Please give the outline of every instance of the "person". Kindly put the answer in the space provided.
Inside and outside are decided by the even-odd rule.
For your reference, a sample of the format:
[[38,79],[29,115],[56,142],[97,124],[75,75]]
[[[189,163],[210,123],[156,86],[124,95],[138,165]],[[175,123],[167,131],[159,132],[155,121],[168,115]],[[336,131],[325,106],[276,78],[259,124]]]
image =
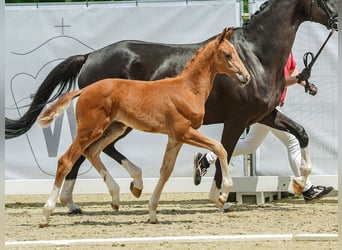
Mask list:
[[[275,129],[259,123],[251,125],[248,133],[245,137],[239,139],[234,149],[232,156],[235,156],[245,154],[251,154],[255,152],[270,131],[284,144],[287,149],[289,164],[293,173],[296,177],[300,176],[301,154],[299,142],[295,136],[287,132]],[[305,87],[306,82],[299,80],[299,72],[291,50],[291,52],[284,68],[284,74],[286,81],[286,86],[280,100],[279,107],[283,106],[286,97],[287,87],[297,83]],[[204,154],[197,152],[194,155],[194,184],[199,185],[201,181],[201,177],[205,175],[208,167],[216,161],[217,157],[212,151]],[[314,186],[308,177],[307,182],[302,194],[305,201],[311,201],[322,198],[330,193],[333,189],[333,187],[318,186]],[[306,91],[309,91],[309,94],[314,95],[317,93],[317,89],[314,84],[310,84]],[[306,74],[306,79],[310,77],[310,72],[304,70],[301,74]]]

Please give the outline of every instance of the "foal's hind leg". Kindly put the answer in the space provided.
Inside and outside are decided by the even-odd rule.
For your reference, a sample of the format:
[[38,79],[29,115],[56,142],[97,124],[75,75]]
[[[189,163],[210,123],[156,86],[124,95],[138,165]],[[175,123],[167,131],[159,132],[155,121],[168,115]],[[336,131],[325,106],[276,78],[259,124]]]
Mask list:
[[[133,129],[127,128],[125,132],[118,138],[114,142],[109,144],[103,151],[105,153],[109,156],[115,160],[125,168],[133,179],[130,186],[130,189],[133,195],[138,198],[141,195],[143,187],[142,171],[139,167],[135,165],[130,161],[115,148],[115,143],[119,140],[127,135]],[[84,162],[85,158],[84,156],[81,156],[76,162],[73,166],[69,174],[67,175],[62,188],[60,198],[61,202],[68,207],[69,213],[74,214],[82,214],[82,209],[78,205],[74,203],[72,194],[74,189],[74,187],[80,166]]]
[[112,143],[111,143],[102,151],[104,152],[109,156],[114,159],[124,167],[133,179],[132,183],[131,181],[130,189],[133,195],[138,198],[141,194],[143,188],[142,169],[137,166],[130,161],[123,155],[118,151],[116,150],[115,145],[116,142],[127,135],[132,130],[131,128],[127,128],[123,134],[119,137]]
[[112,201],[111,205],[114,211],[118,211],[119,207],[120,195],[119,191],[121,190],[119,186],[112,177],[105,167],[99,156],[102,150],[110,143],[117,138],[123,134],[127,127],[127,126],[122,123],[116,122],[112,122],[107,128],[100,139],[91,144],[83,153],[86,158],[90,161],[102,177],[108,188],[109,192],[112,197]]
[[53,189],[47,201],[44,206],[43,212],[43,216],[39,226],[44,227],[48,226],[48,220],[50,216],[56,205],[57,200],[61,186],[65,177],[69,172],[71,168],[81,154],[83,148],[80,144],[77,138],[76,138],[70,147],[58,161],[58,165],[54,184]]

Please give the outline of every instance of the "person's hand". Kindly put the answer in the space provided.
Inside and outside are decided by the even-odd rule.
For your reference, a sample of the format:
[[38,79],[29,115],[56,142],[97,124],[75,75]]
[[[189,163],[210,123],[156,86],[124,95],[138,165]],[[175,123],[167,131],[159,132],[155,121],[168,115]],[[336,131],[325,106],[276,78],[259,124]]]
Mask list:
[[301,83],[302,81],[306,81],[310,78],[311,74],[311,69],[307,68],[304,68],[301,73],[300,73],[295,77],[298,79],[298,83]]
[[317,89],[316,85],[311,83],[307,83],[305,86],[305,92],[308,92],[309,94],[314,96],[315,95],[316,95],[318,90]]

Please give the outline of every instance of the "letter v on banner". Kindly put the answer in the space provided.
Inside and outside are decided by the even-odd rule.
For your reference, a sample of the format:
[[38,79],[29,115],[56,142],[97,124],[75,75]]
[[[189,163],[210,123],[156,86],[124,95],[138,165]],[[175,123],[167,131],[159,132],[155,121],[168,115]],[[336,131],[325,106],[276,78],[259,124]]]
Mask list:
[[[43,128],[43,132],[46,145],[48,154],[48,157],[57,157],[59,144],[60,142],[62,131],[63,120],[64,114],[62,114],[58,117],[57,117],[54,123],[53,129],[52,130],[52,126],[46,127],[48,128]],[[67,115],[70,132],[71,138],[72,141],[75,136],[76,132],[76,124],[75,119],[76,119],[75,115],[74,106],[72,102],[71,104],[68,108],[66,113]]]

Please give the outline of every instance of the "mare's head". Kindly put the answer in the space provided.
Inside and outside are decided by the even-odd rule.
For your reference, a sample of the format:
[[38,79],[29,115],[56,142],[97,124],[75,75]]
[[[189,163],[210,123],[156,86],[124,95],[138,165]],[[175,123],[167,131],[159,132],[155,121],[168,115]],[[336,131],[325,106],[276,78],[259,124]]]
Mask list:
[[338,0],[306,0],[301,2],[305,3],[306,7],[307,16],[309,16],[309,20],[312,21],[320,23],[324,25],[329,29],[333,29],[337,30],[338,18]]
[[233,32],[233,28],[228,28],[230,29],[225,28],[221,34],[217,36],[214,42],[216,51],[216,66],[219,73],[223,73],[228,75],[234,79],[239,80],[241,85],[245,85],[249,83],[251,77],[245,66],[241,60],[236,50],[233,45],[229,41],[229,40]]

